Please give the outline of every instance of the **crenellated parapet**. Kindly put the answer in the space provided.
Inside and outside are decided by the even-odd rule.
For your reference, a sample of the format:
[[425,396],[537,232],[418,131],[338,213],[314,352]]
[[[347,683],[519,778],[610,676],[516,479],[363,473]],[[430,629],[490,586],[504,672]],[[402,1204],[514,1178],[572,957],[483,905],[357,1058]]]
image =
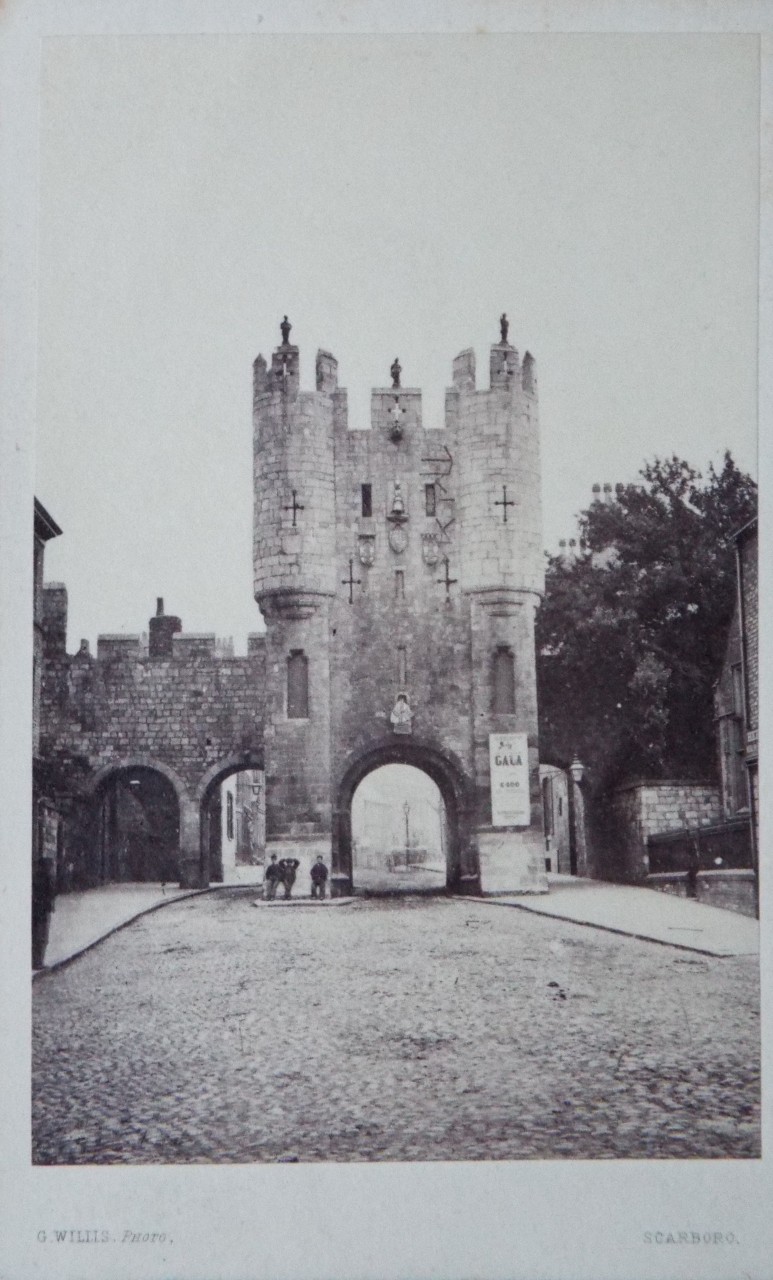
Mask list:
[[270,367],[260,355],[254,363],[253,417],[254,421],[254,590],[259,604],[275,596],[302,593],[324,597],[334,594],[334,425],[345,408],[345,396],[338,390],[337,361],[328,351],[317,352],[314,391],[301,390],[299,348],[284,340],[290,326],[283,326],[283,342],[273,351]]

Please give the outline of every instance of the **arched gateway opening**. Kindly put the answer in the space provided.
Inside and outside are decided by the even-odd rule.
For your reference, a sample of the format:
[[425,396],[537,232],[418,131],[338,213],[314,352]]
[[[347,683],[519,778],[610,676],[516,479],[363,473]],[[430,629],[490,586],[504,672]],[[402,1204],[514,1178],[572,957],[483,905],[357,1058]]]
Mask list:
[[339,787],[334,829],[333,870],[333,892],[416,892],[449,891],[473,893],[480,890],[477,852],[472,836],[472,798],[466,778],[455,764],[439,752],[414,743],[387,746],[353,762]]
[[210,770],[199,787],[200,849],[200,883],[238,882],[248,869],[262,862],[265,852],[265,781],[262,758],[250,754],[235,760],[224,761]]
[[97,829],[97,839],[95,843],[96,863],[89,878],[92,883],[139,882],[173,882],[179,878],[180,808],[174,785],[163,773],[153,767],[134,765],[113,770],[99,784],[95,794]]
[[447,888],[447,867],[448,825],[444,802],[439,789],[429,776],[412,765],[386,764],[369,773],[356,789],[352,802],[352,860],[354,889],[369,892],[431,892]]

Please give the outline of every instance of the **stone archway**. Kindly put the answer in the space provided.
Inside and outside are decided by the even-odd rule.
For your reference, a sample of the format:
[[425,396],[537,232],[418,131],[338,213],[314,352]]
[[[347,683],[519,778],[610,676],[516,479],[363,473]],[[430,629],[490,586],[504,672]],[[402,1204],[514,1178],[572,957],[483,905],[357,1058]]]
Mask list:
[[216,851],[219,846],[214,824],[220,822],[220,815],[213,814],[213,801],[222,783],[236,774],[258,771],[262,772],[264,768],[263,754],[256,752],[248,752],[219,761],[208,769],[201,779],[196,789],[195,801],[199,819],[199,882],[202,887],[208,887],[212,879],[219,880],[223,879],[222,864],[218,865],[218,855]]
[[576,755],[572,761],[549,751],[540,758],[540,784],[544,813],[543,823],[546,843],[546,868],[554,873],[588,877],[591,873],[590,864],[588,821],[586,810],[587,785],[583,779],[583,767],[576,772],[578,762]]
[[83,869],[87,882],[93,884],[124,882],[170,882],[179,879],[181,870],[181,832],[184,789],[175,772],[151,757],[137,756],[100,769],[90,781],[85,848],[86,865]]
[[426,774],[437,786],[445,806],[447,826],[445,891],[460,893],[480,893],[480,874],[477,848],[474,837],[474,805],[473,790],[461,767],[450,757],[433,746],[416,740],[400,741],[389,739],[350,761],[339,782],[333,816],[332,875],[332,896],[342,896],[353,892],[352,801],[358,786],[368,775],[385,765],[394,764],[410,765]]

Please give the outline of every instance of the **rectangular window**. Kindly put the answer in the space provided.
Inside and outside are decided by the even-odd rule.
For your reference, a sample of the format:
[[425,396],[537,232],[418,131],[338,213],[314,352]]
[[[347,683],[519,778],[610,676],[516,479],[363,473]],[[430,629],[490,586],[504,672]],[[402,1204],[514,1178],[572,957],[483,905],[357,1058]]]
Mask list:
[[287,662],[287,719],[307,719],[309,714],[308,707],[308,659],[302,650],[292,650]]
[[435,516],[436,512],[436,489],[434,483],[430,483],[424,485],[425,495],[425,514],[428,516]]
[[407,672],[406,663],[406,650],[404,646],[400,646],[397,651],[398,663],[398,689],[401,690],[405,689]]
[[395,570],[395,594],[396,598],[404,598],[405,591],[404,588],[404,570]]
[[372,488],[371,484],[361,484],[361,513],[363,517],[372,517]]
[[234,839],[234,800],[233,793],[229,791],[227,793],[227,837],[229,841]]

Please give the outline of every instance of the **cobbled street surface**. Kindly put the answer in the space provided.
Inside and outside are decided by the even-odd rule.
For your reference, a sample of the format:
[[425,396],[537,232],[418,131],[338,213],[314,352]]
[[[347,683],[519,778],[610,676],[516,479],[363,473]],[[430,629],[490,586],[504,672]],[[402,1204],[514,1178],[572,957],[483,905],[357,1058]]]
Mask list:
[[132,924],[62,970],[34,983],[33,1151],[35,1163],[250,1162],[284,1160],[458,1160],[589,1157],[751,1157],[759,1154],[759,1052],[757,958],[714,959],[496,906],[440,898],[362,899],[349,906],[254,909],[254,893],[241,890],[183,900]]

